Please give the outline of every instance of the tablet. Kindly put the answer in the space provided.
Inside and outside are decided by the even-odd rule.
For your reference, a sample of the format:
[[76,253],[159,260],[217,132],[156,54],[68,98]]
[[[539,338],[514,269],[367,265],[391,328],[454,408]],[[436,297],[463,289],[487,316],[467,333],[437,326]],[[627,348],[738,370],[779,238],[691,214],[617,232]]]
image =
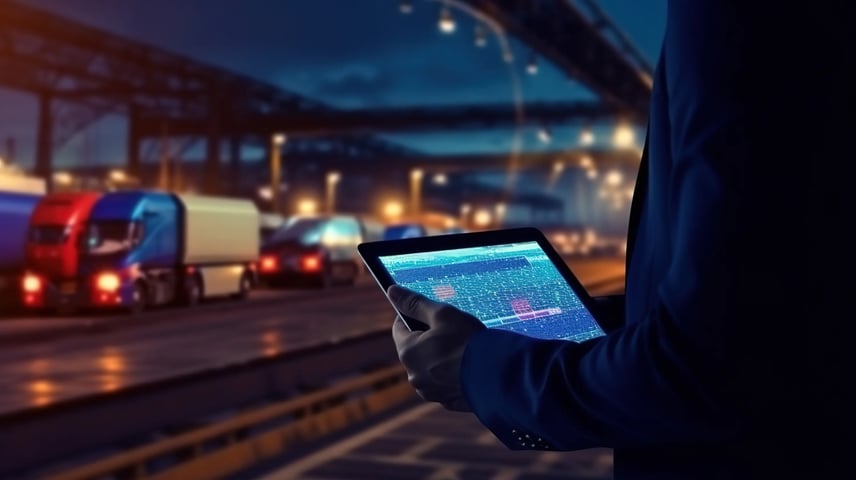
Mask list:
[[[397,284],[420,293],[435,300],[448,303],[475,316],[488,327],[503,329],[538,338],[569,340],[579,342],[605,335],[604,329],[594,316],[594,301],[539,229],[526,227],[360,243],[358,250],[365,264],[385,294],[390,285]],[[401,316],[411,330],[423,330],[428,327],[414,319]]]

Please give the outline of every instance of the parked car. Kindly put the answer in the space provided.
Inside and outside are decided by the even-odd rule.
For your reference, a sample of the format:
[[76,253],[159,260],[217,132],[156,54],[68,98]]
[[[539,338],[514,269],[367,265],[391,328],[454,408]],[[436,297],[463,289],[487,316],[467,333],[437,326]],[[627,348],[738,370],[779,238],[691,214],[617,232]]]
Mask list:
[[263,212],[259,214],[259,229],[260,243],[263,244],[268,240],[273,233],[283,225],[285,221],[285,216],[275,213]]
[[324,288],[339,284],[353,285],[363,271],[362,262],[358,254],[357,246],[363,239],[363,228],[359,218],[349,215],[324,215],[326,216],[291,217],[274,233],[262,247],[259,265],[259,278],[269,285],[308,282],[316,286]]
[[395,224],[387,226],[383,234],[383,240],[389,240],[422,237],[428,235],[427,229],[422,225],[418,223],[403,223],[401,224]]

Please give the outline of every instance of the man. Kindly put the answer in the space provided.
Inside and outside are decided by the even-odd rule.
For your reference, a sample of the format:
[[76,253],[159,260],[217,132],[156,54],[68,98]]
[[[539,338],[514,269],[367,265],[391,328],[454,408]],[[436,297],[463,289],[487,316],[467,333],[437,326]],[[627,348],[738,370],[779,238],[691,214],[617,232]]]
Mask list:
[[392,331],[400,356],[419,395],[453,410],[471,411],[509,448],[569,450],[609,446],[615,452],[615,478],[833,478],[854,475],[847,457],[854,454],[853,390],[854,342],[853,272],[855,243],[847,233],[854,214],[854,88],[854,8],[850,3],[672,0],[652,94],[648,136],[631,213],[623,323],[604,337],[581,343],[539,340],[483,326],[472,316],[395,286],[388,293],[399,310],[430,325],[427,331],[409,332],[397,318]]

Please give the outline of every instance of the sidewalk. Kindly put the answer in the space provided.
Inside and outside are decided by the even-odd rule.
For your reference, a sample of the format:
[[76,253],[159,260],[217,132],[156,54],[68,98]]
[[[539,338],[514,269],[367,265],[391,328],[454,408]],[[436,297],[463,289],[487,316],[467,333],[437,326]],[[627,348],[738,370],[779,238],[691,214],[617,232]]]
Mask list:
[[449,412],[436,404],[418,403],[414,407],[286,465],[256,477],[256,480],[428,480],[561,480],[573,479],[604,480],[612,479],[612,453],[607,448],[573,452],[511,451],[503,445],[470,414]]

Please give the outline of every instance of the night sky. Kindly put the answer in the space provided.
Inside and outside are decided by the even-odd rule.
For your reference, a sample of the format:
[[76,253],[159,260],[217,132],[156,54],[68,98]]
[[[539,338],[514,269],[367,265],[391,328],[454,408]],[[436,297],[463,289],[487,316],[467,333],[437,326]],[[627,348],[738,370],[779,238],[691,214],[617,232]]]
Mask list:
[[[513,102],[512,73],[502,60],[496,39],[491,36],[485,49],[473,45],[474,21],[458,10],[453,11],[459,26],[453,35],[442,35],[436,27],[440,4],[432,0],[415,1],[413,14],[401,15],[397,0],[25,0],[32,6],[45,8],[93,26],[262,79],[282,87],[341,108]],[[665,23],[665,1],[601,0],[600,4],[650,61],[655,63]],[[123,162],[125,121],[120,117],[103,119],[58,150],[56,164],[95,164]],[[523,101],[566,100],[593,98],[589,92],[542,61],[537,75],[527,75],[523,69],[530,50],[512,39],[515,61],[513,67],[520,81]],[[510,150],[512,142],[511,130],[477,132],[399,135],[385,137],[429,153]],[[28,166],[32,161],[36,113],[34,97],[1,89],[0,139],[15,138],[18,161]],[[551,145],[539,144],[534,132],[523,132],[524,149],[553,149],[574,144],[577,132],[554,127]]]

